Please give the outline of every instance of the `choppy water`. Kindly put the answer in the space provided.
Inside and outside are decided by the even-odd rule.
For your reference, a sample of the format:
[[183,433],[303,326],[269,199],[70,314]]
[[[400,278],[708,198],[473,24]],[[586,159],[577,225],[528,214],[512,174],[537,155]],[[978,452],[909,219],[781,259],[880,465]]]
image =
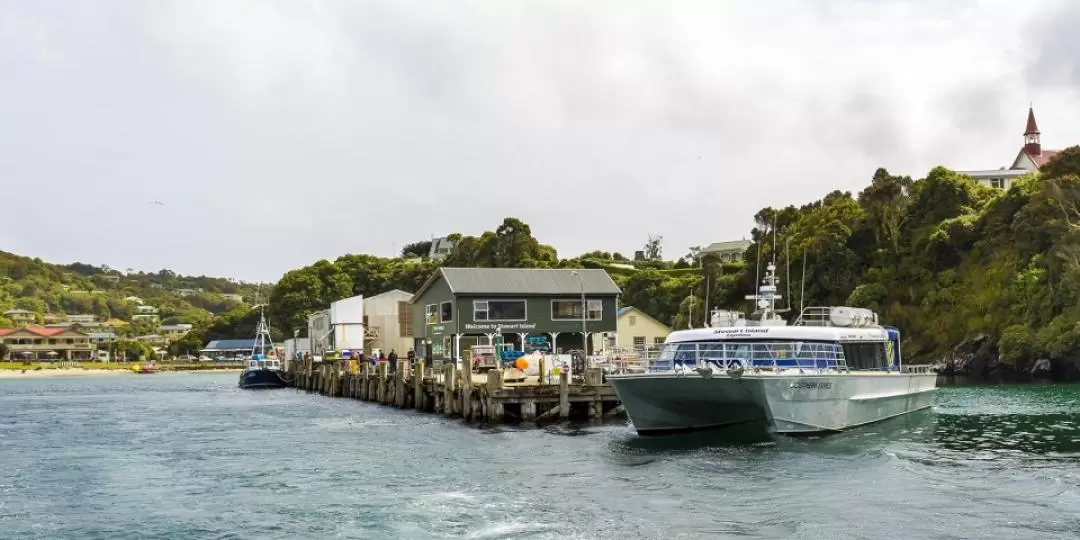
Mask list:
[[432,415],[288,391],[244,392],[235,387],[235,374],[163,374],[154,376],[53,380],[0,380],[0,538],[168,539],[315,538],[830,538],[1075,538],[1080,535],[1080,386],[943,387],[933,413],[921,413],[843,435],[812,439],[746,437],[734,444],[708,433],[649,439],[638,438],[624,425],[583,428],[480,430]]

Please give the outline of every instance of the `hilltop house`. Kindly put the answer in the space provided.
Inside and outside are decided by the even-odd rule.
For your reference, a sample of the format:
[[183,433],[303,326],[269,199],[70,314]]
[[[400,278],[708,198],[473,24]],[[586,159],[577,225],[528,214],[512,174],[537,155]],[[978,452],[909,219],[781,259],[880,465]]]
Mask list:
[[732,263],[742,261],[745,253],[753,242],[745,239],[733,241],[715,242],[698,251],[697,258],[708,256],[715,257],[722,263]]
[[450,254],[454,246],[454,243],[446,237],[433,238],[429,249],[428,258],[434,260],[441,260]]
[[1060,151],[1042,149],[1040,138],[1041,134],[1037,125],[1033,109],[1029,109],[1024,135],[1024,144],[1008,168],[1002,167],[998,169],[976,170],[959,170],[958,172],[972,178],[979,184],[1000,189],[1009,189],[1015,179],[1039,170],[1043,166],[1055,155]]

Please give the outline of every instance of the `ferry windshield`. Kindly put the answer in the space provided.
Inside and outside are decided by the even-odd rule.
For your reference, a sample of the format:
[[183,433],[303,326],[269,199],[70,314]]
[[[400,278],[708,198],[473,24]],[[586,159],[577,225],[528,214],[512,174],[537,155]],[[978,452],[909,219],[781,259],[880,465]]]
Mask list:
[[728,367],[778,367],[835,368],[844,365],[844,355],[842,347],[838,343],[785,340],[763,341],[741,340],[736,341],[685,342],[665,344],[651,368],[653,370],[670,370],[678,366],[686,368],[694,367],[707,362]]

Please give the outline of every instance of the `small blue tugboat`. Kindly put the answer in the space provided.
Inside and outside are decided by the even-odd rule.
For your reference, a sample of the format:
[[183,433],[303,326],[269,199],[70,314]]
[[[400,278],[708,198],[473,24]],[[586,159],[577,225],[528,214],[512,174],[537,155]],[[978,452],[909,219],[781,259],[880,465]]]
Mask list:
[[259,304],[260,317],[250,359],[247,366],[240,375],[238,387],[246,389],[257,389],[280,388],[287,386],[280,362],[277,358],[266,358],[266,352],[273,349],[273,345],[263,311],[263,304]]

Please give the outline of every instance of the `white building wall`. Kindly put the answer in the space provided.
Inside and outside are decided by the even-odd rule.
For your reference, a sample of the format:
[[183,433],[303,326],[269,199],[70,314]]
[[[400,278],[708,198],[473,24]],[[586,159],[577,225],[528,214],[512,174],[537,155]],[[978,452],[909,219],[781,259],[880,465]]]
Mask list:
[[333,302],[330,309],[330,317],[333,328],[335,350],[339,351],[346,350],[364,350],[364,299],[360,295]]

